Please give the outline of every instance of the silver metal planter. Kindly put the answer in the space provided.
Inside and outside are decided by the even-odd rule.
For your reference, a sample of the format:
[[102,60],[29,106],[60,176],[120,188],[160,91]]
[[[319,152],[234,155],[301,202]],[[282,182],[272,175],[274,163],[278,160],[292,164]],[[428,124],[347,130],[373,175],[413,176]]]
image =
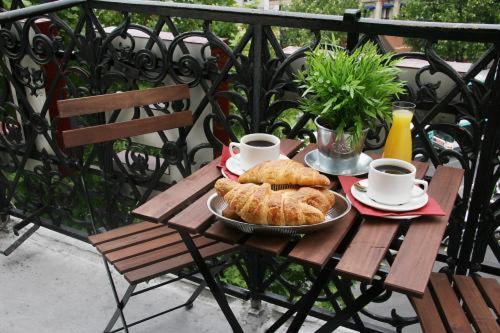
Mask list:
[[369,129],[365,129],[359,141],[355,142],[351,134],[349,133],[343,133],[341,137],[338,137],[336,131],[325,127],[318,122],[319,116],[314,120],[317,127],[317,136],[319,156],[319,163],[324,170],[353,170],[359,167],[358,164],[368,130]]

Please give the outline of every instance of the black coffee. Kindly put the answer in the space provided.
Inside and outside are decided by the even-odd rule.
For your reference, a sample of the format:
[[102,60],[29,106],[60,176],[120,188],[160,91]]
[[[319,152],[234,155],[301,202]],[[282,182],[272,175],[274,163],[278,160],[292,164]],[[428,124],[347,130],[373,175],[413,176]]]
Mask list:
[[381,172],[387,173],[390,174],[409,174],[412,172],[411,171],[405,168],[399,166],[391,165],[383,165],[375,167],[375,169]]
[[274,146],[275,144],[271,142],[263,140],[253,140],[255,141],[251,141],[244,143],[247,145],[257,147],[267,147]]

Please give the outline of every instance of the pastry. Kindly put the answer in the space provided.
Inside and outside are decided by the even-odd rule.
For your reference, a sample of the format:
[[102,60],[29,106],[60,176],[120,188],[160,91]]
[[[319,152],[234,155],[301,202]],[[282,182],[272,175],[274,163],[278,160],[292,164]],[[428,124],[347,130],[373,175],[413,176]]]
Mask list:
[[321,210],[305,202],[298,199],[308,197],[303,193],[296,195],[300,190],[295,192],[279,191],[272,191],[270,184],[257,185],[252,183],[242,184],[226,179],[219,179],[215,185],[215,189],[218,194],[224,197],[231,209],[246,222],[256,224],[280,226],[287,225],[295,225],[316,224],[325,220],[325,214]]
[[241,183],[267,183],[275,185],[289,185],[312,186],[328,186],[330,183],[329,179],[315,170],[305,166],[298,162],[291,160],[277,160],[264,162],[252,168],[239,177],[238,181]]

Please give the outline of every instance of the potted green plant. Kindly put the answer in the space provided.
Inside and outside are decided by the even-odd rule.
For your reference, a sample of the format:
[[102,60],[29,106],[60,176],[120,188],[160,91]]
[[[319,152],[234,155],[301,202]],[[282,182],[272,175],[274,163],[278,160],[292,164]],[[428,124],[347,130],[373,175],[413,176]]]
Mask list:
[[397,79],[399,70],[396,66],[396,61],[391,60],[391,54],[379,54],[377,48],[373,43],[369,42],[356,49],[351,53],[337,46],[334,40],[333,46],[319,45],[313,50],[306,53],[306,60],[305,69],[297,74],[297,81],[304,92],[300,101],[300,110],[314,115],[318,138],[319,162],[324,168],[353,168],[356,164],[361,153],[367,132],[382,120],[390,120],[391,114],[391,100],[399,94],[403,93],[403,83]]

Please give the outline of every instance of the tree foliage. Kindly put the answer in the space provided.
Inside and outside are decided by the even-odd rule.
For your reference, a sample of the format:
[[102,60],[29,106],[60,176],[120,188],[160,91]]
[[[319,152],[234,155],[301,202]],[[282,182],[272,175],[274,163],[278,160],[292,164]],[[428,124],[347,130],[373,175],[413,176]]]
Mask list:
[[[359,6],[358,0],[292,0],[289,5],[283,6],[282,10],[294,12],[312,13],[336,15],[342,15],[346,9],[358,8]],[[307,45],[312,41],[313,35],[310,31],[302,29],[282,29],[280,38],[283,45],[286,46],[290,45],[299,46]],[[335,37],[340,40],[341,45],[345,39],[345,34],[336,32]],[[323,32],[323,40],[327,39],[326,37],[331,36],[331,32]]]
[[[399,19],[406,20],[445,22],[488,23],[496,24],[500,23],[500,1],[496,0],[441,0],[437,1],[419,0],[405,1],[406,5],[401,10]],[[435,49],[445,60],[460,61],[475,61],[487,49],[488,45],[477,43],[472,43],[449,41],[440,41],[435,45]],[[423,48],[425,41],[420,39],[407,39],[406,43],[411,46],[417,51]]]

